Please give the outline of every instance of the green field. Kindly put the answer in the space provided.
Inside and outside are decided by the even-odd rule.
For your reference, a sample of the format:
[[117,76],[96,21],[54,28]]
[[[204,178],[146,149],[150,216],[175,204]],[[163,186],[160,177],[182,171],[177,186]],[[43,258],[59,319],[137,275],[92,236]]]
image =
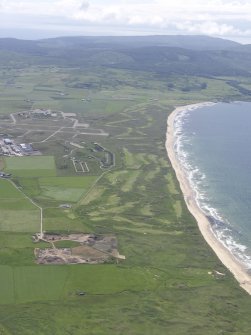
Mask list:
[[67,232],[71,231],[76,232],[88,232],[92,231],[90,227],[87,224],[86,220],[84,220],[76,215],[70,210],[63,210],[59,208],[48,208],[43,211],[44,215],[43,221],[44,229],[44,230],[49,231],[60,231]]
[[8,180],[0,179],[0,229],[1,231],[22,232],[35,232],[39,231],[40,218],[40,214],[39,209],[35,206],[25,197],[21,191],[14,187],[14,185]]
[[2,201],[8,199],[13,199],[17,200],[18,199],[22,199],[23,197],[22,193],[16,188],[14,186],[9,180],[4,179],[0,179],[0,197]]
[[124,290],[133,291],[140,291],[143,283],[146,289],[152,289],[157,286],[155,275],[159,271],[146,271],[139,269],[134,269],[129,272],[122,268],[118,268],[111,265],[101,265],[95,268],[88,266],[72,266],[64,267],[60,266],[56,267],[50,266],[32,266],[20,267],[0,266],[0,270],[3,275],[0,280],[0,290],[1,300],[0,304],[23,303],[35,301],[61,300],[67,298],[76,298],[79,291],[83,291],[90,295],[96,295],[117,294]]
[[[0,112],[2,133],[23,142],[32,143],[44,155],[23,157],[5,157],[0,163],[2,169],[13,174],[11,180],[0,180],[0,334],[5,335],[113,335],[160,335],[164,334],[185,335],[214,334],[251,335],[250,319],[251,301],[230,273],[221,263],[203,239],[195,221],[186,208],[182,194],[166,153],[165,144],[167,116],[175,106],[208,100],[215,101],[223,96],[227,99],[245,99],[225,78],[155,74],[147,70],[131,70],[90,66],[85,63],[85,68],[57,66],[53,67],[44,64],[40,67],[0,68]],[[119,253],[126,256],[126,260],[106,264],[84,265],[39,265],[35,263],[34,248],[48,248],[48,243],[42,242],[35,244],[32,240],[32,234],[40,230],[40,211],[37,205],[43,209],[43,230],[57,233],[84,232],[116,235]],[[35,108],[49,108],[66,112],[74,112],[80,123],[90,125],[73,127],[75,120],[64,120],[61,114],[56,118],[34,120],[18,118],[14,125],[7,114]],[[95,142],[115,155],[115,165],[107,169],[99,168],[104,153],[95,149]],[[79,162],[87,163],[89,171],[76,172],[72,161],[73,157]],[[247,87],[251,86],[250,78],[238,78]],[[62,241],[56,246],[67,247],[73,243]],[[221,277],[214,275],[217,271],[225,274]],[[207,84],[203,90],[199,88],[201,83]],[[69,208],[59,207],[63,204],[70,204]],[[86,292],[83,297],[78,292]]]
[[89,189],[96,179],[96,177],[57,177],[55,178],[39,178],[39,184],[42,193],[42,197],[51,198],[55,200],[62,201],[75,202],[79,200]]
[[8,157],[4,159],[5,165],[5,170],[9,173],[11,173],[16,176],[23,177],[27,177],[50,176],[56,176],[56,170],[54,158],[53,156],[25,156],[23,157]]
[[0,226],[0,231],[22,232],[29,232],[34,233],[39,231],[40,227],[40,213],[38,209],[28,210],[18,210],[8,209],[8,208],[4,210],[1,209],[0,218],[1,221]]

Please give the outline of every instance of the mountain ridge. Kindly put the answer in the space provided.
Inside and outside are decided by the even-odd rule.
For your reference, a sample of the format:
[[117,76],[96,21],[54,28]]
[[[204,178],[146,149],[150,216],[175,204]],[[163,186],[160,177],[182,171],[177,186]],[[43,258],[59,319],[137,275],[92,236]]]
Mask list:
[[11,38],[0,38],[0,65],[7,66],[26,66],[35,65],[68,66],[85,68],[96,66],[104,66],[113,68],[130,69],[134,71],[150,71],[162,75],[177,74],[184,75],[207,76],[249,76],[251,72],[251,46],[227,40],[207,36],[171,35],[155,35],[157,36],[115,37],[90,37],[86,36],[78,37],[63,37],[35,40],[23,40]]

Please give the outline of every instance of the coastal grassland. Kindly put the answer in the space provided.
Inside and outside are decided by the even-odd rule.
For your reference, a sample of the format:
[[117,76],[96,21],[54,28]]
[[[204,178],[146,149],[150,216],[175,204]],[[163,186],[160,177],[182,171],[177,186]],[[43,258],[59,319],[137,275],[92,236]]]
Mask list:
[[35,169],[33,170],[39,169],[37,170],[44,169],[48,169],[50,170],[55,168],[54,158],[51,156],[24,156],[22,157],[13,157],[5,158],[5,162],[7,170],[26,170],[24,169],[31,170]]
[[39,184],[41,191],[41,197],[50,198],[60,201],[76,202],[82,196],[86,193],[97,178],[93,176],[85,176],[79,177],[63,177],[43,178],[39,178]]
[[54,160],[54,156],[24,156],[22,157],[8,157],[4,159],[5,165],[5,169],[8,173],[12,173],[15,176],[27,177],[46,176],[56,176],[56,169]]
[[[12,232],[11,231],[5,232],[1,231],[0,238],[1,247],[0,250],[0,259],[1,265],[7,265],[10,267],[16,266],[20,266],[20,264],[29,266],[34,264],[34,243],[32,239],[31,233],[22,232],[18,231]],[[48,244],[44,242],[40,242],[35,245],[39,248],[44,248],[48,247]]]
[[32,177],[18,177],[14,178],[15,183],[21,190],[25,194],[29,196],[42,205],[44,203],[57,205],[63,202],[75,203],[87,193],[97,178],[96,176],[88,176],[62,177]]
[[[74,143],[85,145],[96,141],[116,154],[116,165],[108,170],[96,169],[92,175],[76,177],[71,169],[57,169],[57,175],[40,175],[39,163],[34,170],[28,170],[27,166],[20,170],[28,173],[18,175],[19,164],[13,171],[16,185],[22,187],[22,191],[43,206],[44,226],[45,231],[64,232],[93,232],[97,234],[113,233],[117,236],[119,253],[127,258],[117,263],[98,265],[43,266],[35,264],[33,247],[45,248],[49,245],[44,242],[33,244],[30,230],[23,232],[9,230],[0,234],[0,331],[5,335],[42,334],[68,335],[153,334],[197,335],[230,334],[250,335],[250,297],[245,293],[203,240],[196,224],[187,209],[165,150],[166,118],[175,105],[220,98],[222,88],[226,97],[238,95],[234,89],[221,79],[185,77],[180,79],[174,76],[161,78],[149,73],[114,69],[85,69],[82,74],[80,69],[52,68],[34,68],[20,70],[18,78],[13,76],[13,80],[23,86],[22,93],[32,100],[33,107],[60,108],[66,112],[74,111],[93,128],[102,129],[110,134],[105,137],[78,135],[74,139]],[[8,184],[1,185],[3,190],[1,201],[6,201],[11,206],[21,208],[22,194]],[[44,149],[47,155],[55,155],[56,165],[60,156],[65,155],[62,136],[58,140],[41,143],[39,149]],[[72,201],[73,207],[68,209],[57,207],[62,202]],[[200,84],[204,81],[208,84],[202,90]],[[56,171],[52,164],[48,172]],[[217,271],[225,276],[217,276]],[[11,203],[13,196],[17,201]],[[40,162],[45,167],[47,162]],[[62,91],[65,95],[58,95]]]
[[17,97],[11,95],[2,100],[1,98],[1,108],[0,106],[1,115],[8,115],[10,111],[21,112],[30,108],[30,104],[23,101],[23,98],[18,99],[14,99]]
[[151,289],[156,287],[156,281],[154,276],[157,271],[147,271],[135,268],[130,271],[113,265],[87,266],[70,266],[66,267],[60,266],[12,266],[1,265],[0,269],[5,275],[0,278],[0,294],[2,298],[0,304],[22,303],[34,301],[63,300],[67,298],[71,300],[76,298],[78,292],[85,291],[91,296],[117,294],[125,290],[137,292],[141,290],[142,284],[147,289]]
[[40,218],[40,214],[38,208],[31,203],[9,180],[0,179],[0,229],[1,231],[22,232],[36,232],[39,228]]
[[86,221],[82,219],[77,216],[70,210],[66,210],[56,207],[51,207],[49,208],[45,208],[43,212],[43,226],[45,231],[56,232],[90,232],[90,228],[86,225]]
[[[141,303],[136,303],[137,299],[135,295],[123,308],[124,316],[120,318],[122,324],[117,324],[100,332],[105,334],[115,327],[118,333],[128,332],[132,329],[132,334],[139,334],[144,331],[148,334],[172,332],[174,334],[198,334],[202,331],[200,324],[206,325],[203,333],[213,334],[220,326],[227,330],[249,329],[247,312],[243,320],[243,327],[236,317],[228,318],[234,311],[234,300],[238,305],[242,299],[248,304],[248,296],[238,289],[238,285],[229,273],[215,257],[201,238],[197,227],[187,210],[174,174],[167,159],[163,159],[165,152],[161,136],[165,132],[164,111],[160,106],[146,106],[137,112],[137,107],[126,113],[121,116],[123,122],[119,122],[119,116],[106,126],[119,128],[119,133],[114,132],[114,141],[121,149],[121,166],[105,175],[96,186],[92,189],[92,193],[98,195],[90,198],[88,202],[81,201],[76,210],[80,218],[84,216],[87,223],[95,231],[102,233],[115,232],[118,237],[120,253],[126,255],[126,261],[119,266],[133,268],[137,266],[157,269],[156,278],[159,287],[151,292],[144,292],[145,296],[139,295]],[[121,134],[127,134],[130,127],[130,135],[138,131],[129,120],[138,118],[145,120],[147,126],[144,130],[145,134],[138,134],[132,141],[130,136],[121,138]],[[148,327],[140,326],[140,322],[129,317],[135,313],[140,320],[150,320]],[[217,311],[227,303],[227,313],[219,317]],[[221,271],[226,275],[222,278],[218,278],[213,274],[214,270]],[[105,316],[112,315],[111,304]],[[136,304],[135,308],[128,307],[133,300]],[[132,322],[131,327],[127,326],[128,319]],[[221,292],[224,286],[226,291]],[[154,118],[149,117],[154,114]]]
[[[27,209],[18,210],[10,209],[7,205],[7,209],[1,209],[0,219],[1,221],[0,225],[0,229],[1,231],[24,232],[30,232],[34,233],[39,231],[40,223],[40,214],[38,210],[39,209],[33,209],[25,210]],[[12,209],[15,205],[14,202]]]

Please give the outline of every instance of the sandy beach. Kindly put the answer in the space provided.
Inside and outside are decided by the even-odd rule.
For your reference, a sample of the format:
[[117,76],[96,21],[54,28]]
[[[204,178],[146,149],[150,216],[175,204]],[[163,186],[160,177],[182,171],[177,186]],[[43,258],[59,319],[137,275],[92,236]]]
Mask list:
[[205,105],[208,105],[208,102],[178,107],[169,115],[167,122],[166,147],[167,153],[175,172],[184,196],[185,201],[189,210],[196,220],[199,228],[205,240],[213,250],[224,265],[229,269],[240,284],[240,286],[244,289],[251,295],[251,276],[247,272],[245,266],[238,261],[223,245],[215,236],[211,229],[210,223],[205,215],[198,206],[195,199],[195,194],[189,183],[185,173],[179,161],[176,156],[174,149],[175,140],[174,133],[174,121],[177,114],[190,107],[197,107]]

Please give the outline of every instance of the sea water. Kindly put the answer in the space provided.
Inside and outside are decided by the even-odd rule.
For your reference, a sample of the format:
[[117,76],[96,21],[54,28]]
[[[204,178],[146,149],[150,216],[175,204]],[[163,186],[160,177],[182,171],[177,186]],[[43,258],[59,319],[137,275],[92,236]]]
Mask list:
[[232,103],[209,103],[201,107],[188,107],[175,117],[175,148],[176,154],[184,169],[191,186],[194,190],[197,203],[210,221],[213,232],[225,247],[229,249],[238,260],[244,263],[251,270],[251,102],[234,102]]

